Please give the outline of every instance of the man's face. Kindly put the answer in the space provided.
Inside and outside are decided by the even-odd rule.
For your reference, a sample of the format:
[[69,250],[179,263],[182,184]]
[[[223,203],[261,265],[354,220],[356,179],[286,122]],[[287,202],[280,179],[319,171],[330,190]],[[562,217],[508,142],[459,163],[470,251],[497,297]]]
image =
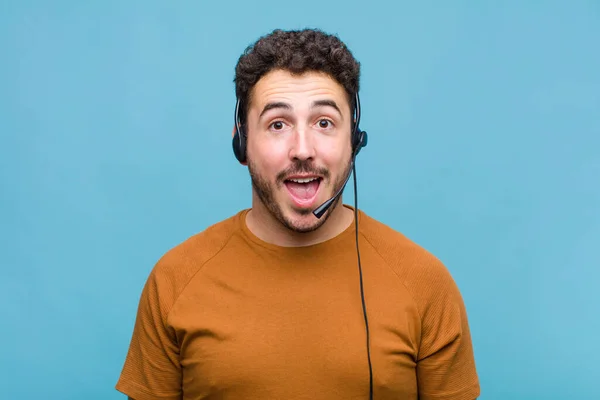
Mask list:
[[286,71],[276,70],[266,75],[254,86],[248,111],[247,126],[248,140],[247,144],[248,166],[255,194],[269,213],[290,230],[301,232],[312,232],[323,224],[336,204],[318,220],[311,212],[335,194],[342,186],[350,170],[351,154],[350,136],[352,117],[345,89],[328,75],[312,72],[297,76]]

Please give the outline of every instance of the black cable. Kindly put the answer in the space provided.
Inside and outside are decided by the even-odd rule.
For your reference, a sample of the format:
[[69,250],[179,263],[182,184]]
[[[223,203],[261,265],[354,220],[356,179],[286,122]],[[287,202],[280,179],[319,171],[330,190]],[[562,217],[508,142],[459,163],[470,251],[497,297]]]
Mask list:
[[356,246],[358,261],[360,284],[362,306],[366,332],[367,352],[369,371],[369,400],[373,400],[373,378],[370,348],[370,337],[366,305],[364,294],[361,260],[360,258],[359,241],[358,216],[357,183],[355,162],[353,164],[353,172],[354,194],[355,234]]

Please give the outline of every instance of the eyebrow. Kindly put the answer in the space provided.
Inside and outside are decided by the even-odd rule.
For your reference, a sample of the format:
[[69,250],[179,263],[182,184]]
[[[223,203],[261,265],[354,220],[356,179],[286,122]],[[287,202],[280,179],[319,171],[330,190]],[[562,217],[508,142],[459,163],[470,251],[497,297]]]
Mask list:
[[[267,103],[261,112],[258,118],[262,118],[263,115],[269,111],[274,109],[278,109],[291,110],[292,108],[290,104],[283,102],[270,102],[272,103]],[[334,108],[341,117],[344,117],[340,109],[335,101],[327,99],[323,100],[316,100],[311,104],[311,108],[322,107],[329,107]]]
[[270,103],[267,103],[260,114],[259,117],[260,118],[267,112],[273,109],[280,109],[291,110],[292,107],[287,103],[281,102],[274,102]]
[[311,107],[313,108],[320,107],[330,107],[335,109],[340,116],[341,117],[343,117],[342,113],[336,102],[332,100],[326,99],[324,100],[318,100],[313,102]]

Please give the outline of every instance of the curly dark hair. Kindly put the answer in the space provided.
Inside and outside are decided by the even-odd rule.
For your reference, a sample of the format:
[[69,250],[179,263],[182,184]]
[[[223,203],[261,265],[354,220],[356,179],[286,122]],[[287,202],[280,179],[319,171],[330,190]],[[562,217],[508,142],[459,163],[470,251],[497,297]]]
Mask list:
[[291,30],[287,31],[277,29],[260,38],[252,45],[248,46],[240,57],[236,66],[234,79],[237,98],[241,101],[242,120],[244,120],[253,87],[263,76],[272,70],[281,69],[286,70],[294,74],[300,74],[310,71],[325,72],[343,86],[348,95],[349,104],[352,111],[354,104],[354,95],[359,92],[360,65],[345,44],[335,35],[326,33],[318,29]]

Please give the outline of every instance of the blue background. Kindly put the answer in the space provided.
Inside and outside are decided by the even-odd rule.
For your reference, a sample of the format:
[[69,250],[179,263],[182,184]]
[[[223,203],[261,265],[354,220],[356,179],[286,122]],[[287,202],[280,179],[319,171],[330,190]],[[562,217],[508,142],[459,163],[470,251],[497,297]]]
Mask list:
[[[234,103],[233,68],[244,47],[274,28],[317,27],[339,34],[362,63],[362,127],[370,133],[369,145],[358,158],[359,204],[366,212],[408,235],[438,256],[453,273],[467,305],[484,399],[600,399],[600,55],[600,1],[471,1],[437,2],[347,1],[151,1],[3,1],[0,5],[0,312],[0,399],[121,399],[114,389],[128,346],[141,289],[153,265],[162,254],[182,240],[250,205],[250,184],[246,169],[235,162],[230,145]],[[351,186],[344,200],[352,204]]]

